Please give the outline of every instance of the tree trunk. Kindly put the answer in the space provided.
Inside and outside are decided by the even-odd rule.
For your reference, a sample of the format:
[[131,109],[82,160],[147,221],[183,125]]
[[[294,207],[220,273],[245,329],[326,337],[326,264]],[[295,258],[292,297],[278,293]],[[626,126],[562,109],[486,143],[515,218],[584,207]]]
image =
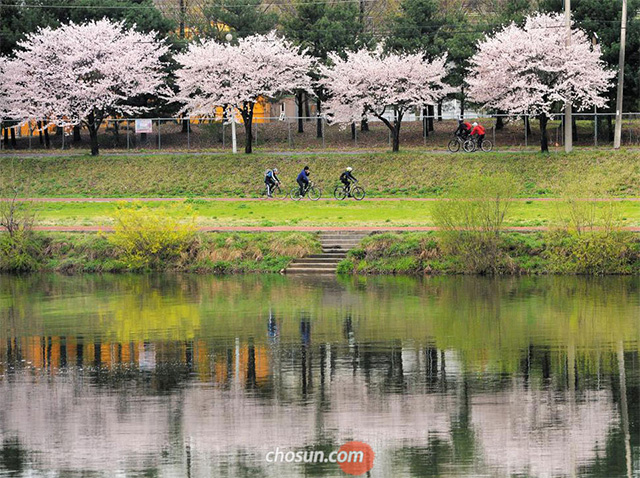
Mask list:
[[252,125],[255,103],[244,102],[241,111],[245,128],[246,137],[245,140],[245,154],[251,154],[252,152],[253,138]]
[[73,142],[77,143],[81,141],[81,125],[75,125],[73,128]]
[[614,140],[614,131],[612,121],[612,115],[607,115],[608,136],[608,142],[613,142]]
[[461,114],[460,112],[461,117],[464,117],[465,111],[465,100],[464,85],[462,85],[461,88],[460,102],[460,106]]
[[394,124],[394,127],[392,131],[392,152],[399,152],[400,138],[400,128],[401,124],[398,120],[398,122]]
[[37,121],[37,126],[38,130],[39,140],[40,145],[43,145],[44,141],[43,138],[42,123],[41,121]]
[[93,157],[99,155],[98,132],[99,123],[96,120],[95,115],[93,112],[88,115],[87,120],[87,126],[90,134],[91,154]]
[[541,114],[539,117],[540,122],[541,142],[541,152],[545,153],[549,152],[548,144],[547,125],[548,118],[547,118],[546,114]]
[[303,106],[304,108],[303,101],[303,93],[302,91],[298,91],[296,95],[297,110],[298,110],[297,114],[298,118],[298,133],[303,133],[304,131],[303,116]]
[[529,116],[525,116],[524,120],[527,134],[529,137],[532,136],[531,126],[530,124],[530,120]]
[[3,126],[4,130],[3,129],[4,140],[5,146],[8,146],[9,142],[9,139],[8,134],[9,136],[8,128],[5,126]]
[[48,126],[44,126],[43,131],[45,148],[48,149],[49,149],[51,144],[50,141]]
[[304,103],[304,117],[308,119],[310,118],[310,112],[309,97],[307,93],[305,93],[307,92],[303,93],[304,100],[303,105]]
[[316,98],[317,115],[316,130],[317,138],[321,139],[323,136],[323,127],[322,123],[323,119],[321,117],[321,106],[322,106],[320,98]]
[[437,105],[437,120],[438,122],[442,122],[443,120],[443,108],[442,101],[439,101]]
[[353,123],[351,125],[351,132],[352,140],[355,140],[356,138],[356,125],[357,124]]
[[434,124],[435,108],[433,105],[429,105],[431,106],[428,106],[429,115],[428,122],[428,127],[429,131],[434,131]]
[[393,123],[392,123],[382,115],[375,115],[391,130],[392,138],[392,152],[399,152],[400,136],[400,132],[403,113],[399,112],[395,106],[394,108],[394,119]]
[[17,147],[15,132],[15,128],[14,127],[10,128],[11,145],[13,149],[16,149]]
[[429,135],[428,120],[428,108],[424,107],[422,110],[423,119],[422,123],[422,127],[423,137],[428,137]]
[[181,133],[186,134],[188,133],[189,129],[189,119],[185,119],[183,118],[181,122],[182,124]]
[[[504,129],[504,124],[503,117],[501,116],[497,116],[496,119],[496,131],[498,131]],[[500,112],[497,113],[500,114]]]
[[363,132],[367,132],[369,131],[369,127],[368,120],[365,118],[361,120],[361,131]]

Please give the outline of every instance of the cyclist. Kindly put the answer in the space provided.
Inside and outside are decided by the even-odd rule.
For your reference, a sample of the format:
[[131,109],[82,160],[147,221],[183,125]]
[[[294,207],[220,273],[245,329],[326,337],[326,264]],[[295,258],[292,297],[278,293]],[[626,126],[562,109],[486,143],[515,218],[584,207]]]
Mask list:
[[357,179],[352,175],[353,167],[348,167],[340,174],[340,180],[344,186],[345,189],[348,193],[349,197],[351,197],[351,187],[352,183],[358,183]]
[[310,170],[309,166],[305,166],[302,170],[297,177],[297,182],[299,186],[300,197],[304,197],[305,191],[309,185],[309,178]]
[[454,134],[464,140],[467,139],[472,129],[472,125],[468,122],[463,120],[463,118],[460,118],[458,127]]
[[271,198],[273,189],[275,186],[280,184],[280,181],[277,175],[278,171],[277,167],[266,171],[264,180],[267,190],[267,197]]
[[474,122],[472,126],[474,127],[471,131],[470,136],[478,135],[478,149],[482,149],[482,144],[484,140],[486,132],[484,127],[476,122]]

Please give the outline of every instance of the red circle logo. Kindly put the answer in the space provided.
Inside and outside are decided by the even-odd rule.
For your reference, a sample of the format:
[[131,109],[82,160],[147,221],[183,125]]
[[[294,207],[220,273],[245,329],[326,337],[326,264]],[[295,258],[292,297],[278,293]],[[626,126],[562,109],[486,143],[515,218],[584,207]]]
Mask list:
[[340,448],[337,455],[337,460],[342,470],[346,473],[352,475],[361,475],[372,469],[375,455],[373,449],[366,443],[355,441],[345,443]]

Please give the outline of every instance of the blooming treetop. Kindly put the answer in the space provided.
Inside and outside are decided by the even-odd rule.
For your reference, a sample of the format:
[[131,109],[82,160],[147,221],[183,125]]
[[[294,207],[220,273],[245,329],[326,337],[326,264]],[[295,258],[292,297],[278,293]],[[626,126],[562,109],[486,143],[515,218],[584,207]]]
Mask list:
[[182,67],[177,73],[177,82],[179,90],[176,100],[184,103],[183,111],[193,115],[208,115],[214,112],[217,107],[231,105],[243,110],[255,104],[259,98],[271,98],[298,89],[311,90],[311,81],[307,74],[311,67],[311,58],[298,53],[298,49],[272,32],[266,35],[255,35],[240,39],[237,45],[210,40],[191,44],[186,52],[176,56],[176,60]]
[[9,79],[12,96],[18,99],[15,103],[12,113],[20,119],[45,119],[58,124],[86,122],[91,116],[97,124],[109,114],[135,114],[145,111],[146,107],[130,105],[129,100],[147,94],[163,95],[165,75],[160,57],[168,52],[168,46],[157,40],[154,33],[143,33],[127,29],[120,23],[104,19],[83,24],[70,23],[55,29],[47,27],[27,36],[26,40],[20,43],[14,59],[8,60],[5,66],[5,78]]
[[537,14],[527,18],[523,28],[512,24],[478,44],[478,53],[471,59],[472,71],[467,80],[469,87],[468,93],[473,100],[488,107],[506,111],[513,114],[552,115],[554,103],[571,104],[580,109],[592,106],[605,107],[606,101],[602,95],[610,88],[614,73],[606,69],[601,57],[600,46],[592,45],[584,31],[572,28],[570,47],[566,45],[566,33],[563,16],[556,14]]
[[[320,65],[321,81],[327,90],[330,97],[325,106],[333,120],[339,123],[351,123],[372,116],[379,118],[393,131],[395,141],[399,132],[402,117],[408,109],[434,104],[454,89],[442,82],[447,72],[445,65],[446,55],[429,62],[420,54],[384,54],[381,47],[374,51],[361,50],[356,52],[348,52],[345,60],[335,53],[330,55],[331,66]],[[394,125],[385,118],[385,112],[393,111]],[[394,150],[398,149],[394,143]]]

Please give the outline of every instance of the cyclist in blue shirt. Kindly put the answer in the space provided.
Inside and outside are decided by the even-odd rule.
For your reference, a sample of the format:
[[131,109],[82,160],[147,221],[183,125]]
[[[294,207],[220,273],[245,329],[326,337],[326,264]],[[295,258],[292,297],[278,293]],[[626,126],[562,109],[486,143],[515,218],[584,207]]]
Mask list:
[[271,199],[273,188],[277,185],[281,183],[277,175],[278,171],[277,167],[267,171],[265,175],[265,179],[264,179],[267,190],[267,196]]
[[297,182],[299,186],[300,190],[300,197],[304,197],[305,191],[309,184],[309,178],[310,170],[309,166],[305,166],[304,168],[299,174],[297,178]]

